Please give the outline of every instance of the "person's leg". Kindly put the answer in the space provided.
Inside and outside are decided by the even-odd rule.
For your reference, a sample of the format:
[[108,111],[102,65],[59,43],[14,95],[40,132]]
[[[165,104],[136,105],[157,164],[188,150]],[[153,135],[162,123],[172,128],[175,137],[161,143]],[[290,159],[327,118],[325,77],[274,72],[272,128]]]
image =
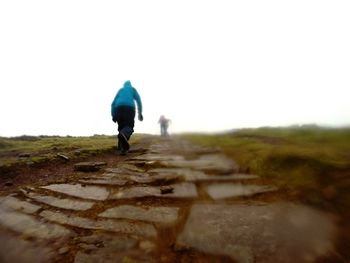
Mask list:
[[130,146],[129,145],[128,141],[130,138],[134,130],[133,131],[134,126],[135,110],[134,108],[125,106],[126,107],[120,106],[122,107],[118,107],[119,113],[117,121],[118,121],[118,132],[119,130],[118,139],[119,143],[121,147],[121,153],[124,154],[128,151]]
[[166,131],[165,126],[166,125],[162,124],[161,129],[161,136],[165,136],[166,135]]
[[[118,132],[120,132],[124,126],[123,114],[123,110],[119,107],[117,107],[116,110],[116,114],[117,118],[116,119],[118,126]],[[119,135],[118,133],[117,146],[117,150],[119,154],[122,150],[123,146],[120,139],[119,140]]]
[[124,120],[123,118],[124,124],[122,128],[121,128],[120,132],[124,134],[125,137],[129,140],[134,131],[134,125],[135,113],[135,109],[131,107],[125,107],[124,112]]

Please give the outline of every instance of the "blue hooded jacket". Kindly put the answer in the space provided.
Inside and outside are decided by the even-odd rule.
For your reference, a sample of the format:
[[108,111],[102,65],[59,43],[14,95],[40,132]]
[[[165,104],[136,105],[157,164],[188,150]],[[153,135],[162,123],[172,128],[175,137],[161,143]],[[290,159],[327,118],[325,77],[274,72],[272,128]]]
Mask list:
[[116,110],[117,106],[129,106],[135,108],[135,100],[137,104],[138,113],[142,115],[142,104],[140,96],[135,88],[133,87],[132,86],[130,81],[126,81],[123,87],[119,90],[114,99],[111,106],[111,112],[113,119],[115,118]]

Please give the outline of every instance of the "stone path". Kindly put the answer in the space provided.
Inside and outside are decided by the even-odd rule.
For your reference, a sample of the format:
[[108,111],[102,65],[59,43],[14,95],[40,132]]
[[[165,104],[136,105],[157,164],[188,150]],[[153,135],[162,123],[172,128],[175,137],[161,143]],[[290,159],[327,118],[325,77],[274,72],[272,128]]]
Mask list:
[[[176,140],[158,140],[152,144],[145,154],[130,156],[116,167],[110,167],[97,163],[81,163],[77,166],[80,171],[85,171],[77,181],[51,184],[40,187],[25,187],[10,195],[0,197],[0,262],[72,262],[76,263],[95,262],[236,262],[242,263],[265,262],[314,262],[319,258],[334,252],[336,229],[332,218],[324,213],[303,205],[279,201],[274,202],[262,201],[264,196],[273,194],[278,190],[275,186],[261,185],[259,176],[238,173],[239,168],[237,164],[218,152]],[[94,167],[89,169],[83,165]]]

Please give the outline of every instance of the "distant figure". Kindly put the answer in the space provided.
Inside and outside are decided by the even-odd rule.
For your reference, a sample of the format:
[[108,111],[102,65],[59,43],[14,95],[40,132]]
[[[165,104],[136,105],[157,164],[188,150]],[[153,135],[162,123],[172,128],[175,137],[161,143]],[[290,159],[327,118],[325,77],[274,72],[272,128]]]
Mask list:
[[133,133],[135,113],[135,100],[137,104],[138,116],[138,120],[143,122],[142,108],[142,104],[140,96],[136,89],[132,86],[130,81],[126,81],[123,87],[119,89],[112,103],[111,108],[112,120],[118,124],[118,152],[122,155],[126,155],[130,147],[128,141]]
[[163,136],[164,137],[169,135],[167,129],[168,131],[169,122],[170,124],[171,120],[164,117],[164,115],[161,115],[159,120],[158,123],[160,124],[161,136]]

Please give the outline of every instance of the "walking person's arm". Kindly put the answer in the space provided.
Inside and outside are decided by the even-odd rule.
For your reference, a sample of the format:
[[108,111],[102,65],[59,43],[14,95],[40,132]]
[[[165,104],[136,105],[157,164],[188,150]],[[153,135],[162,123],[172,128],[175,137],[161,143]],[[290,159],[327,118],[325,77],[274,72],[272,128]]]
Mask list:
[[142,102],[139,94],[135,88],[134,90],[134,98],[137,104],[138,116],[139,121],[143,121],[142,108]]

